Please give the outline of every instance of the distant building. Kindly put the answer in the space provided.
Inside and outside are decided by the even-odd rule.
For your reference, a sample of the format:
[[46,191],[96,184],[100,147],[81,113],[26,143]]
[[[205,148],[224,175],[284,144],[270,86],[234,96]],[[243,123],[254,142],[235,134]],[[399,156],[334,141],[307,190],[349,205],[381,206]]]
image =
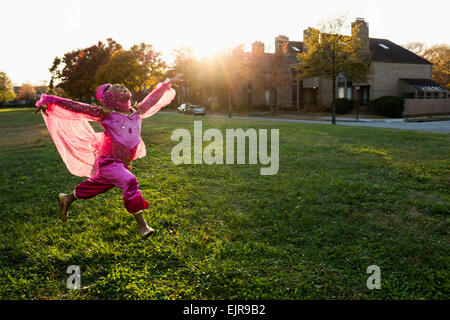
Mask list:
[[[232,101],[233,105],[252,105],[263,104],[277,106],[279,110],[299,110],[303,108],[310,110],[322,110],[332,104],[332,81],[321,77],[316,77],[297,80],[294,65],[298,62],[297,53],[305,51],[304,41],[290,41],[288,37],[281,35],[275,38],[275,53],[265,53],[264,44],[260,42],[253,43],[251,52],[233,51],[233,59],[238,60],[245,60],[250,63],[259,63],[261,70],[247,79],[236,83]],[[367,83],[352,83],[343,76],[338,77],[336,85],[336,97],[353,99],[357,96],[361,106],[368,105],[369,101],[386,95],[402,96],[408,99],[448,99],[446,89],[432,80],[432,63],[408,50],[386,39],[369,38],[369,24],[361,18],[357,18],[352,24],[352,37],[356,31],[362,43],[363,50],[367,50],[370,57],[373,73]],[[303,31],[303,40],[311,33],[312,27]],[[358,95],[354,94],[358,89]]]
[[[47,86],[33,86],[35,90],[36,94],[36,100],[39,100],[41,95],[46,92]],[[13,89],[17,97],[20,91],[21,86],[14,86]]]

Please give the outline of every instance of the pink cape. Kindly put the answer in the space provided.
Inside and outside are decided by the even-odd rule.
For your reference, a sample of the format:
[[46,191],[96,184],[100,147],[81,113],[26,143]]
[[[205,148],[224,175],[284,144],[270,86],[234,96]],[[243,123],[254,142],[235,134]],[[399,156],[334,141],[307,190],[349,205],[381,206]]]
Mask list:
[[[93,116],[75,112],[62,108],[55,103],[47,104],[46,115],[41,111],[43,118],[51,136],[61,157],[70,172],[74,175],[82,177],[93,177],[97,172],[97,163],[100,156],[100,151],[103,144],[105,132],[96,133],[88,121],[99,121],[99,119]],[[140,115],[141,119],[150,117],[172,101],[176,94],[175,90],[171,88],[165,92],[158,102],[148,109],[144,114]],[[132,160],[144,157],[146,153],[145,143],[141,139],[134,157]],[[140,105],[150,98],[155,89],[140,103]],[[157,88],[162,85],[160,83]]]

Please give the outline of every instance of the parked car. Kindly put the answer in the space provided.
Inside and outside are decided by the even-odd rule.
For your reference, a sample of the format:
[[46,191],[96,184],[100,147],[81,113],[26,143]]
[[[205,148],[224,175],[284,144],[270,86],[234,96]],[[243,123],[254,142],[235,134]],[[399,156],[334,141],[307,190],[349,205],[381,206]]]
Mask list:
[[182,104],[177,108],[177,112],[182,113],[186,112],[188,108],[191,105],[188,103],[184,103]]
[[202,106],[198,105],[190,105],[185,112],[186,114],[199,115],[205,116],[206,112],[206,108]]

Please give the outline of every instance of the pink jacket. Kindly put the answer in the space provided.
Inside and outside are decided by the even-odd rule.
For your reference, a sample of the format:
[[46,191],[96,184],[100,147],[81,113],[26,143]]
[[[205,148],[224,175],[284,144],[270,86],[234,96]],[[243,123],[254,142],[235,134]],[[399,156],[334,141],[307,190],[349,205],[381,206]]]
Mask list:
[[[78,102],[55,96],[43,94],[35,106],[47,105],[46,114],[42,113],[46,125],[59,152],[69,171],[74,175],[91,177],[95,175],[97,170],[97,162],[100,157],[116,158],[128,164],[134,159],[144,157],[146,153],[145,146],[140,136],[142,119],[150,117],[172,101],[176,93],[167,83],[160,83],[146,98],[136,106],[136,111],[129,115],[116,112],[107,108]],[[106,132],[96,133],[88,121],[99,121]]]

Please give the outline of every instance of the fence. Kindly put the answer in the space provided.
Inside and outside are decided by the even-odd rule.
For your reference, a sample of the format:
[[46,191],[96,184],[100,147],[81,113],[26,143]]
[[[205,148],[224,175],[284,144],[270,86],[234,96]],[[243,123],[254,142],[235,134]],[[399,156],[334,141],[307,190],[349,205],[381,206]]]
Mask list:
[[405,108],[403,114],[405,116],[421,115],[430,114],[450,114],[450,98],[446,98],[444,99],[405,99]]

